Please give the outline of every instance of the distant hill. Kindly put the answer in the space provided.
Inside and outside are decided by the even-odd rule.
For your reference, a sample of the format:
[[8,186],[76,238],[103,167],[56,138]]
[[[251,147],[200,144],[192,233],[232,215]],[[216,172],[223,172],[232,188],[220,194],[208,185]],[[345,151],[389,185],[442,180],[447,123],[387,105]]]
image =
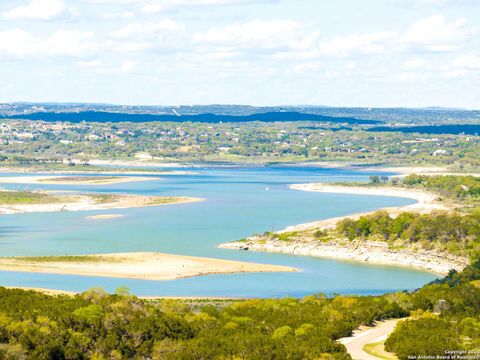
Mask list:
[[434,134],[463,134],[476,135],[480,134],[480,125],[472,124],[460,124],[456,125],[443,125],[421,126],[400,126],[396,127],[390,126],[379,126],[368,129],[368,131],[379,132],[396,132],[411,133]]
[[245,115],[219,115],[210,113],[189,115],[151,114],[128,113],[95,111],[82,111],[80,112],[36,112],[32,113],[6,116],[4,118],[16,119],[39,120],[54,122],[63,121],[74,123],[78,123],[83,121],[90,122],[110,122],[114,123],[123,122],[197,122],[208,123],[231,122],[250,122],[254,121],[269,122],[306,121],[355,124],[372,125],[384,123],[376,120],[365,120],[352,117],[333,117],[307,113],[293,112],[268,112]]

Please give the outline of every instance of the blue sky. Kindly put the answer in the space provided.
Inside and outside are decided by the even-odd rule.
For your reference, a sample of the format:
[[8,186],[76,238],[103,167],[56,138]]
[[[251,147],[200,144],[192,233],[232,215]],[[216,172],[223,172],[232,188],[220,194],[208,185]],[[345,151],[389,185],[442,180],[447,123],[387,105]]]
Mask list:
[[180,104],[250,104],[254,105],[303,104],[339,106],[396,106],[415,107],[432,106],[480,108],[480,0],[150,0],[2,0],[0,6],[0,102],[19,101],[100,102],[123,104],[175,105]]

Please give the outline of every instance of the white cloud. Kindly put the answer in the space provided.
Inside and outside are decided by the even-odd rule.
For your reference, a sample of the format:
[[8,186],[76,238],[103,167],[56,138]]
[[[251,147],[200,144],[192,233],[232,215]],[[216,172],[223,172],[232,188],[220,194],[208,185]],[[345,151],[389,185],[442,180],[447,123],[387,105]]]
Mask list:
[[110,64],[105,64],[99,60],[93,60],[91,61],[81,61],[74,63],[79,67],[87,70],[93,73],[98,74],[129,74],[135,72],[137,69],[138,65],[136,62],[129,60],[123,60],[119,62],[114,65]]
[[468,55],[464,55],[460,56],[453,60],[452,64],[452,68],[453,67],[457,69],[480,69],[480,55],[466,54]]
[[395,32],[385,31],[378,32],[367,34],[355,34],[344,36],[338,36],[329,41],[320,44],[320,50],[322,54],[341,56],[347,56],[353,54],[371,54],[383,52],[388,41],[394,38],[396,34]]
[[0,58],[22,59],[30,56],[41,57],[56,56],[79,57],[87,56],[93,53],[98,49],[94,41],[94,33],[89,31],[66,30],[60,29],[45,37],[39,37],[20,29],[13,29],[0,32]]
[[175,31],[183,31],[184,27],[176,22],[169,19],[166,19],[158,22],[146,23],[136,22],[127,24],[126,26],[112,34],[113,38],[127,38],[140,36],[143,37],[153,37],[160,31],[168,31],[166,32]]
[[155,0],[151,1],[148,1],[143,5],[142,10],[145,13],[149,14],[153,14],[169,10],[173,8],[184,7],[214,6],[237,5],[252,3],[267,2],[276,2],[273,0]]
[[129,73],[133,72],[136,68],[137,66],[135,62],[127,60],[123,61],[122,61],[120,65],[120,71],[123,73]]
[[94,32],[89,31],[65,30],[61,29],[56,31],[50,36],[41,42],[38,47],[38,51],[45,54],[57,56],[63,56],[82,57],[90,54],[96,51],[96,46],[93,41],[94,37]]
[[114,32],[110,35],[111,39],[109,42],[110,47],[115,50],[122,53],[154,53],[160,50],[185,49],[188,39],[184,33],[184,29],[183,25],[169,19],[155,22],[133,22]]
[[15,7],[3,13],[3,18],[10,20],[17,20],[21,19],[34,20],[50,20],[58,18],[68,12],[73,12],[74,8],[68,8],[63,0],[32,0],[26,4]]
[[122,42],[117,44],[113,44],[113,48],[119,52],[124,53],[133,53],[146,52],[151,50],[155,48],[155,44],[153,42],[149,42],[145,41],[146,42]]
[[33,35],[23,30],[17,28],[15,29],[7,30],[0,33],[0,57],[13,58],[19,58],[23,57],[32,51],[35,46],[35,39]]
[[410,70],[419,69],[423,68],[428,64],[426,60],[422,59],[412,59],[407,61],[406,61],[402,64],[402,68],[406,70]]
[[473,34],[473,29],[466,25],[466,20],[462,18],[449,22],[441,15],[433,15],[433,16],[420,20],[415,23],[406,30],[400,39],[400,43],[405,46],[424,49],[430,51],[443,52],[456,50],[460,48],[463,41]]
[[120,11],[116,12],[111,12],[105,13],[101,15],[102,18],[107,20],[116,19],[131,19],[135,18],[135,14],[133,12],[129,11]]
[[389,0],[389,4],[391,5],[409,7],[414,7],[418,8],[425,7],[436,7],[441,8],[453,6],[463,6],[461,5],[472,6],[479,5],[478,0]]
[[264,3],[275,3],[280,0],[82,0],[88,3],[94,4],[125,5],[134,5],[144,13],[147,14],[157,14],[157,13],[175,10],[179,8],[212,7],[217,6],[227,6],[240,5]]
[[315,72],[321,69],[322,66],[321,62],[307,62],[305,63],[301,63],[293,67],[293,71],[298,74],[302,73],[306,73]]
[[213,28],[205,32],[194,34],[193,39],[194,43],[201,43],[220,46],[229,46],[233,48],[241,47],[246,48],[278,49],[284,48],[299,49],[306,48],[313,45],[318,36],[318,32],[308,32],[303,24],[292,20],[256,20],[246,23],[237,23],[221,28]]
[[102,61],[98,60],[90,60],[88,61],[79,61],[74,64],[78,66],[78,67],[85,68],[98,68],[102,66],[103,65]]

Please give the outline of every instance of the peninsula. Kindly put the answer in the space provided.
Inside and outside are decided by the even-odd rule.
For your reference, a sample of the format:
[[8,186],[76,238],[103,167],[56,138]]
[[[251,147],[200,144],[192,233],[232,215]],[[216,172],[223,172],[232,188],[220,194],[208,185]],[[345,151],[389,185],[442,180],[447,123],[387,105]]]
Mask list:
[[429,214],[433,212],[446,213],[453,212],[460,204],[448,198],[443,198],[434,192],[427,189],[385,185],[344,185],[317,183],[289,185],[293,190],[360,195],[402,197],[416,200],[416,203],[405,206],[384,208],[379,211],[368,212],[333,218],[291,226],[276,232],[253,236],[242,240],[229,243],[221,244],[219,248],[242,250],[281,253],[296,255],[314,256],[349,261],[364,262],[374,264],[410,267],[430,271],[437,274],[446,275],[452,269],[460,271],[469,264],[469,258],[464,254],[450,253],[442,249],[425,247],[418,244],[391,243],[382,238],[370,238],[358,236],[349,239],[337,231],[338,225],[343,221],[355,221],[369,217],[382,216],[392,220],[403,213],[414,214]]

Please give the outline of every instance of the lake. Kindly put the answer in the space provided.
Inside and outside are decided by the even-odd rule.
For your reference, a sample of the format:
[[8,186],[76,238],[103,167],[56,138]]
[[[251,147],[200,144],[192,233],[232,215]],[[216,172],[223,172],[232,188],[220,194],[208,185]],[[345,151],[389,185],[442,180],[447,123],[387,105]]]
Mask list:
[[[94,287],[101,287],[111,292],[122,285],[130,288],[132,293],[141,296],[281,297],[286,296],[298,297],[321,292],[330,295],[335,293],[368,295],[416,288],[436,278],[435,274],[406,268],[372,265],[308,257],[217,249],[218,244],[243,238],[252,234],[281,229],[286,226],[386,207],[412,204],[414,200],[389,197],[316,193],[290,190],[288,184],[310,182],[366,181],[372,172],[297,166],[243,167],[202,167],[182,168],[196,173],[187,175],[164,175],[151,181],[95,186],[28,185],[4,184],[3,188],[16,189],[55,189],[92,192],[190,196],[206,198],[203,202],[119,210],[6,215],[0,216],[0,256],[20,256],[81,254],[142,251],[152,251],[176,254],[212,257],[291,266],[301,269],[299,273],[267,273],[224,275],[213,275],[168,281],[157,281],[0,271],[0,285],[48,288],[75,291],[81,291]],[[122,218],[92,221],[85,217],[104,213],[124,214]],[[25,174],[8,173],[2,176],[24,176]]]

